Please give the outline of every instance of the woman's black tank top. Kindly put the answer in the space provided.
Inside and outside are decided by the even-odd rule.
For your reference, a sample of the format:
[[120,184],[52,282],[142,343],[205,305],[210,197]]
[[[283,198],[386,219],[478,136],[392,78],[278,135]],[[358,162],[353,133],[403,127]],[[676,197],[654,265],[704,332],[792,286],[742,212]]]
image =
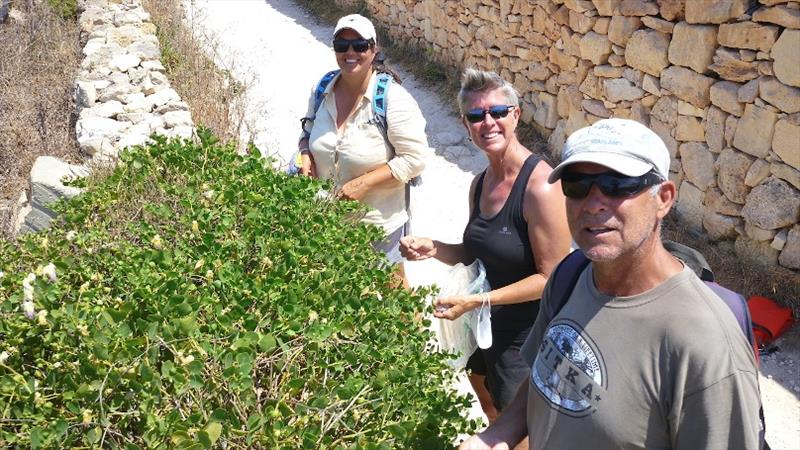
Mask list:
[[[480,212],[480,199],[486,171],[481,174],[476,184],[473,202],[474,206],[463,236],[463,244],[468,253],[483,262],[487,273],[487,278],[492,289],[499,289],[534,274],[536,270],[534,257],[528,236],[527,223],[523,215],[523,200],[529,177],[540,159],[537,155],[531,155],[525,161],[502,208],[494,217],[488,218],[483,217]],[[527,330],[533,325],[539,310],[539,301],[528,301],[519,304],[492,306],[491,311],[492,332],[515,332]]]

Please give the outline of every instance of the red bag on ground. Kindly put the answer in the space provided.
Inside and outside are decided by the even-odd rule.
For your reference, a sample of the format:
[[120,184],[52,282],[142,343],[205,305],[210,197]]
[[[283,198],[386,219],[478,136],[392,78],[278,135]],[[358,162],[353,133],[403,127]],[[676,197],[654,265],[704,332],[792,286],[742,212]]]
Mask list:
[[777,338],[789,328],[793,324],[792,310],[787,307],[782,307],[778,305],[772,300],[768,298],[760,296],[752,296],[747,300],[753,326],[754,335],[759,346],[763,346],[768,344]]

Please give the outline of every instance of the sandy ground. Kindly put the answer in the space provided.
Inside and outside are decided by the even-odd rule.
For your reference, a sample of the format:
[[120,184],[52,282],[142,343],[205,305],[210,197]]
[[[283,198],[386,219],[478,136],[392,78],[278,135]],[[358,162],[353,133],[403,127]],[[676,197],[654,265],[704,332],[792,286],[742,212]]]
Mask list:
[[[299,118],[305,115],[306,103],[312,87],[326,71],[337,68],[330,44],[332,28],[321,24],[289,0],[183,0],[190,11],[189,21],[199,33],[211,36],[216,45],[215,58],[220,66],[230,70],[241,80],[250,84],[248,118],[254,143],[263,152],[286,160],[295,149],[299,131]],[[430,144],[437,151],[424,172],[422,185],[412,189],[413,232],[448,242],[459,242],[468,216],[467,194],[470,181],[486,164],[485,156],[467,141],[467,133],[451,110],[454,100],[442,98],[404,71],[400,71],[404,86],[417,100],[425,116]],[[800,330],[796,326],[792,333],[777,342],[779,350],[761,361],[761,387],[767,425],[767,439],[773,449],[800,449],[800,356]],[[435,261],[407,263],[408,278],[413,285],[431,284],[443,276],[447,267]],[[463,376],[455,389],[469,394],[469,387]],[[476,401],[469,413],[472,417],[481,417],[480,409]]]

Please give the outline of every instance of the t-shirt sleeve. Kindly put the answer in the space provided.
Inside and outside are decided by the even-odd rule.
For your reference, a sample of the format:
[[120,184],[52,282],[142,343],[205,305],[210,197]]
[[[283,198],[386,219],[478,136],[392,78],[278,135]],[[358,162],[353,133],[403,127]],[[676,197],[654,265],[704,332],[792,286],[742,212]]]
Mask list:
[[429,147],[425,130],[426,123],[417,103],[413,98],[402,86],[396,84],[389,87],[387,98],[387,132],[388,138],[395,151],[395,155],[388,163],[393,176],[398,180],[405,183],[422,172],[429,157],[433,150]]
[[745,371],[739,371],[706,388],[685,397],[682,405],[678,405],[670,421],[671,436],[675,449],[758,449],[760,444],[761,423],[759,418],[761,406],[758,387],[757,374]]

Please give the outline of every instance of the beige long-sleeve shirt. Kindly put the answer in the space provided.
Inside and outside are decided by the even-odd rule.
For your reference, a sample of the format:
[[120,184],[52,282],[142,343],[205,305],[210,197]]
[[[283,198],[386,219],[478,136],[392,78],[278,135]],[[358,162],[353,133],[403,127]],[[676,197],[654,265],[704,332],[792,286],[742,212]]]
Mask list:
[[[394,83],[389,87],[386,98],[388,138],[394,148],[394,152],[387,146],[375,121],[372,101],[377,75],[373,74],[365,93],[355,110],[339,131],[336,126],[337,110],[333,89],[339,74],[328,84],[314,122],[310,129],[309,148],[313,155],[318,176],[323,179],[334,179],[337,189],[354,178],[388,164],[392,174],[401,183],[386,183],[370,190],[361,201],[373,208],[364,216],[363,222],[383,227],[387,233],[394,231],[408,220],[405,201],[405,183],[422,172],[426,160],[432,152],[428,144],[425,129],[426,123],[417,103],[401,85]],[[309,98],[307,117],[313,117],[315,84]]]

